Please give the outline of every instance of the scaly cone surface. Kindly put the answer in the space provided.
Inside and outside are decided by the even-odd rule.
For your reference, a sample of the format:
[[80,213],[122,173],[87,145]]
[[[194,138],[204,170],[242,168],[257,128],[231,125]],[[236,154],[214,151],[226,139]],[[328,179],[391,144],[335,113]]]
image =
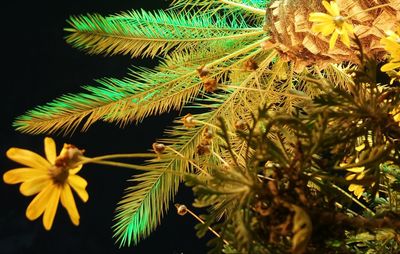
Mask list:
[[[345,61],[349,61],[358,64],[357,51],[354,44],[349,48],[338,40],[334,48],[329,50],[329,37],[324,36],[311,31],[312,24],[309,20],[310,13],[315,12],[326,12],[320,0],[315,0],[307,1],[307,5],[303,0],[279,0],[271,2],[267,7],[267,11],[265,28],[271,32],[271,41],[273,47],[280,52],[281,56],[296,63],[296,69],[301,70],[304,66],[315,65],[324,67],[331,63],[339,63]],[[336,0],[343,17],[350,17],[350,22],[354,28],[354,33],[359,39],[363,47],[365,53],[373,55],[374,58],[382,60],[385,55],[385,51],[380,43],[380,39],[385,36],[385,32],[389,30],[395,30],[395,26],[400,20],[400,0]],[[389,4],[388,6],[368,11],[367,9],[384,4]]]

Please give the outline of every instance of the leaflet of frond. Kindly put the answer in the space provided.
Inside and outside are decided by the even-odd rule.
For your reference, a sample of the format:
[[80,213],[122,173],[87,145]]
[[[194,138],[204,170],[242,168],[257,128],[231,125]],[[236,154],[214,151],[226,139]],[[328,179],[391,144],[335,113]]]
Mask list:
[[[150,169],[159,169],[169,171],[180,170],[180,172],[186,172],[191,169],[188,164],[188,160],[192,159],[196,151],[196,147],[200,142],[203,133],[206,126],[201,125],[191,129],[186,128],[181,125],[178,125],[167,131],[169,137],[161,140],[158,142],[171,146],[177,153],[168,150],[168,158],[175,157],[172,159],[161,159],[158,161],[149,161],[148,166],[150,171],[134,177],[132,181],[136,183],[133,187],[128,188],[117,209],[116,222],[114,226],[114,236],[121,246],[135,244],[141,239],[149,235],[158,225],[163,215],[168,209],[168,204],[172,200],[177,190],[180,180],[180,176],[175,176],[169,173],[159,173]],[[214,110],[210,112],[196,115],[196,119],[211,123],[216,123],[218,115]],[[216,96],[214,99],[224,104],[224,99],[230,96],[228,93],[223,96]]]
[[[87,130],[93,123],[99,120],[123,119],[127,116],[121,116],[122,108],[133,117],[137,115],[131,112],[137,112],[139,105],[157,94],[174,86],[180,82],[184,83],[188,79],[177,73],[160,73],[146,68],[142,68],[132,74],[134,78],[126,78],[121,80],[112,78],[103,79],[97,81],[101,86],[89,86],[83,87],[88,93],[69,94],[61,97],[51,102],[27,112],[15,120],[14,126],[17,130],[28,133],[36,134],[45,132],[50,133],[58,132],[71,133],[81,126],[83,131]],[[176,99],[177,103],[186,103],[188,99],[192,97],[194,91],[189,91],[188,95],[183,90],[181,98]],[[172,108],[178,105],[170,104]]]
[[[160,72],[154,76],[163,75],[167,71],[177,75],[174,85],[169,85],[165,84],[162,89],[156,91],[152,91],[152,96],[138,102],[135,109],[124,104],[114,110],[115,113],[106,117],[106,120],[119,122],[121,126],[134,120],[139,121],[148,116],[158,114],[172,110],[180,110],[188,102],[192,101],[202,90],[203,83],[199,77],[196,69],[201,66],[179,66],[179,63],[175,64],[171,62],[172,58],[167,61],[164,66],[159,68],[165,72]],[[218,82],[223,83],[229,78],[229,73],[231,68],[242,68],[242,63],[256,54],[257,50],[253,49],[258,47],[258,43],[249,44],[250,47],[240,52],[234,51],[230,54],[217,59],[207,65],[212,73],[210,77],[215,78]]]
[[239,13],[253,16],[256,18],[262,16],[265,9],[270,0],[220,0],[214,1],[196,0],[192,1],[186,0],[174,0],[171,5],[171,9],[177,9],[193,11],[193,9],[197,13],[205,12],[215,14],[222,12],[227,13]]
[[184,14],[179,14],[172,12],[159,11],[154,13],[142,11],[132,11],[118,15],[104,17],[98,14],[82,16],[72,17],[67,21],[71,27],[64,29],[69,33],[66,39],[68,43],[75,47],[93,54],[100,54],[111,55],[118,54],[129,55],[133,57],[153,57],[157,55],[167,55],[171,50],[178,51],[188,50],[195,51],[199,48],[206,47],[213,47],[216,43],[228,40],[245,39],[254,36],[259,35],[263,33],[262,29],[250,27],[238,17],[233,19],[229,19],[223,16],[211,16],[206,14],[197,16],[190,13]]

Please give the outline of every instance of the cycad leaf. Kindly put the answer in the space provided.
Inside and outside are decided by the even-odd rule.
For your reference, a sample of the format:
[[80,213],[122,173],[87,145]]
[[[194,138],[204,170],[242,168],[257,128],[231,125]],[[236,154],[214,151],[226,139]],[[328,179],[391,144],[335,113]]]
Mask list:
[[[85,131],[90,125],[99,120],[117,122],[122,125],[134,121],[139,121],[150,115],[159,114],[173,109],[178,111],[188,102],[194,99],[201,90],[202,83],[197,75],[196,66],[185,66],[181,59],[177,59],[167,58],[167,62],[154,70],[143,68],[131,73],[134,78],[118,79],[107,79],[99,80],[101,87],[89,86],[84,87],[89,93],[72,94],[66,95],[47,104],[29,111],[24,115],[16,119],[14,126],[18,130],[29,133],[38,133],[62,131],[66,133],[73,131],[81,125]],[[235,52],[235,47],[232,48],[234,52],[212,62],[217,66],[221,67],[214,77],[224,76],[229,70],[228,66],[241,64],[258,45],[258,41],[249,45],[249,49],[240,54]],[[246,56],[236,62],[238,56]]]
[[176,9],[188,9],[190,10],[194,8],[200,9],[202,11],[207,11],[217,13],[218,10],[226,10],[233,9],[236,11],[249,12],[249,9],[253,8],[261,11],[266,9],[267,5],[271,0],[221,0],[217,1],[201,0],[174,0],[171,8]]
[[[83,131],[99,120],[114,121],[118,122],[122,125],[135,120],[137,121],[151,114],[157,114],[174,109],[179,109],[186,103],[194,98],[200,90],[199,85],[201,84],[191,68],[180,72],[174,71],[157,72],[159,71],[143,68],[131,72],[132,78],[119,79],[107,78],[97,81],[101,86],[85,86],[84,88],[88,93],[68,94],[63,96],[45,105],[36,107],[36,108],[27,112],[22,116],[18,117],[14,123],[14,127],[18,130],[23,132],[36,134],[45,132],[52,133],[57,131],[69,133],[81,126]],[[192,74],[186,75],[185,71]],[[187,88],[188,84],[194,84]]]
[[[203,134],[208,125],[198,125],[190,130],[180,125],[168,131],[169,138],[160,140],[161,143],[171,146],[180,156],[173,152],[168,152],[167,157],[178,156],[174,159],[162,159],[159,161],[153,161],[147,165],[150,171],[141,175],[134,177],[133,181],[140,183],[127,189],[127,192],[117,209],[116,223],[114,227],[115,236],[121,245],[136,244],[139,240],[149,235],[156,227],[159,223],[162,216],[168,209],[168,204],[172,199],[177,190],[180,178],[169,173],[171,171],[179,169],[181,173],[189,170],[187,159],[191,159],[197,156],[196,153],[197,145],[201,143]],[[244,89],[238,89],[231,91],[228,91],[210,96],[207,95],[194,105],[195,110],[209,110],[210,112],[194,115],[195,120],[213,125],[217,124],[220,117],[227,119],[231,130],[233,130],[236,119],[240,119],[245,115],[249,114],[252,108],[242,107],[237,107],[238,104],[243,104],[243,100],[251,97],[255,100],[254,105],[258,104],[262,96],[254,96],[255,92]],[[268,58],[262,63],[262,67],[257,71],[250,73],[243,74],[248,77],[243,80],[241,86],[254,86],[257,81],[272,58]],[[217,147],[221,140],[217,139],[213,139],[213,147]],[[159,173],[160,170],[165,170],[167,173]],[[205,171],[208,167],[202,167]],[[157,169],[157,171],[151,171],[151,169]],[[181,159],[184,156],[185,160]]]
[[[162,216],[168,209],[168,204],[173,198],[178,189],[180,179],[179,175],[174,175],[169,172],[173,171],[186,172],[190,169],[187,159],[192,159],[195,153],[197,145],[200,143],[204,130],[207,126],[199,126],[189,129],[181,125],[179,125],[168,131],[169,137],[159,141],[162,143],[168,145],[174,149],[177,153],[169,151],[166,155],[167,159],[161,159],[158,161],[151,161],[147,166],[150,171],[134,177],[132,181],[136,183],[133,187],[128,188],[125,196],[124,196],[117,209],[116,222],[114,226],[114,236],[121,245],[126,245],[137,244],[140,239],[147,237],[157,226],[160,222]],[[196,119],[212,123],[216,123],[220,111],[211,111],[211,112],[195,115]],[[217,96],[216,94],[207,107],[211,108],[218,107],[230,94]],[[159,170],[165,170],[167,173],[160,173]],[[157,171],[151,171],[151,169],[157,169]],[[174,157],[172,160],[168,158]]]
[[174,12],[169,12],[159,11],[154,13],[143,11],[132,11],[123,14],[105,17],[96,14],[83,16],[71,17],[68,22],[72,26],[64,30],[70,32],[67,37],[67,42],[78,48],[94,54],[104,54],[108,55],[119,54],[128,54],[133,57],[140,56],[148,56],[153,57],[160,53],[165,56],[172,49],[178,51],[187,50],[196,51],[197,48],[206,47],[213,47],[213,44],[230,40],[245,38],[253,34],[257,35],[262,33],[262,29],[249,27],[243,20],[238,17],[233,19],[229,19],[223,16],[211,16],[206,14],[195,16],[189,13],[183,14],[178,14]]
[[16,119],[13,126],[20,131],[33,134],[44,133],[44,132],[51,133],[58,131],[63,131],[67,133],[74,131],[79,125],[83,124],[83,130],[87,129],[93,123],[101,118],[112,110],[113,103],[127,97],[135,92],[135,87],[128,82],[115,79],[103,79],[97,81],[102,87],[85,86],[84,88],[92,93],[67,94],[49,103],[31,110]]

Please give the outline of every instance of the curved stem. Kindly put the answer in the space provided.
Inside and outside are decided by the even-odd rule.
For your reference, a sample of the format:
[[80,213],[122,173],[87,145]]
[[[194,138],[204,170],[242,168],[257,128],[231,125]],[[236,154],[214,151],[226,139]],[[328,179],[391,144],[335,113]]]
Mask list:
[[375,216],[375,213],[370,209],[358,200],[348,193],[338,186],[332,183],[331,182],[331,186],[339,191],[356,203],[361,207],[371,214],[373,216]]
[[[218,126],[204,121],[198,120],[192,120],[196,123],[202,124],[210,127],[214,127],[213,128],[221,130],[222,129]],[[233,136],[237,135],[236,134],[232,132],[228,131],[229,134]]]
[[109,159],[124,158],[156,158],[158,157],[157,154],[151,153],[133,153],[131,154],[113,154],[95,157],[91,158],[85,157],[83,157],[84,162],[82,163],[89,163],[97,161],[105,160]]
[[202,124],[216,129],[221,129],[219,126],[215,125],[214,124],[199,120],[194,119],[193,121],[196,123]]
[[311,99],[307,96],[305,96],[294,94],[286,93],[271,91],[269,91],[257,88],[245,87],[238,86],[226,85],[221,85],[218,87],[225,88],[229,88],[236,89],[247,90],[257,92],[272,93],[285,96],[298,98],[305,99]]
[[172,151],[177,154],[177,155],[183,159],[187,160],[190,164],[201,172],[209,176],[209,173],[204,170],[199,166],[191,160],[187,158],[183,155],[173,148],[169,146],[166,146],[166,148]]
[[[188,208],[186,207],[188,213],[201,223],[204,224],[206,223],[198,216]],[[224,239],[222,239],[222,238],[216,231],[209,226],[208,227],[208,228],[213,234],[219,238],[221,238],[227,246],[228,244],[229,246],[229,242]]]
[[[269,37],[265,37],[255,42],[232,53],[224,57],[218,59],[213,62],[210,63],[205,65],[205,67],[210,68],[221,63],[225,62],[230,59],[236,57],[249,51],[255,48],[260,47],[260,44],[264,41],[269,39]],[[197,73],[197,70],[194,70],[193,73]]]
[[[90,161],[90,163],[102,165],[106,165],[118,167],[126,168],[144,171],[151,171],[163,173],[170,173],[172,174],[181,176],[190,175],[189,173],[185,173],[177,171],[169,170],[162,170],[146,167],[148,166],[144,166],[138,165],[125,163],[110,161],[100,160],[102,161]],[[85,163],[84,161],[83,164]]]
[[220,160],[224,165],[225,166],[231,168],[231,166],[217,153],[213,151],[212,150],[212,154]]

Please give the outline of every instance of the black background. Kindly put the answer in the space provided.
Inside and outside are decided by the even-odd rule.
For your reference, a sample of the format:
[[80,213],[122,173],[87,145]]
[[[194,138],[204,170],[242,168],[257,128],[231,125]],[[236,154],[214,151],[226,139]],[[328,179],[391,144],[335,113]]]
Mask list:
[[[93,13],[112,14],[133,9],[166,9],[170,2],[155,0],[142,1],[126,0],[69,0],[52,1],[9,1],[2,3],[1,16],[2,67],[1,84],[2,89],[0,166],[1,174],[10,169],[18,167],[17,164],[7,159],[5,155],[7,149],[14,146],[29,149],[43,155],[43,135],[29,135],[16,132],[12,127],[13,119],[36,106],[41,105],[66,93],[83,91],[79,86],[95,84],[94,79],[105,77],[123,78],[131,65],[142,66],[153,66],[157,61],[149,59],[132,59],[128,56],[118,56],[108,57],[88,55],[71,47],[64,41],[66,20],[71,15]],[[41,218],[32,222],[25,217],[25,210],[33,197],[23,197],[19,192],[18,185],[8,185],[1,181],[0,186],[0,253],[169,253],[206,253],[205,239],[197,239],[193,226],[197,223],[189,215],[182,217],[177,215],[172,203],[168,214],[154,233],[137,246],[120,248],[113,242],[111,229],[114,210],[124,191],[130,185],[127,181],[133,174],[132,170],[88,165],[80,173],[88,182],[89,201],[85,204],[76,198],[82,222],[79,227],[73,226],[64,208],[58,208],[52,230],[48,232],[43,228]],[[59,150],[64,142],[71,143],[85,149],[87,157],[113,153],[146,152],[157,138],[162,137],[164,128],[170,124],[175,113],[147,119],[137,126],[133,125],[121,129],[111,124],[97,123],[85,133],[78,132],[66,137],[54,135]],[[192,198],[190,190],[182,187],[175,200],[176,202],[190,204]]]

